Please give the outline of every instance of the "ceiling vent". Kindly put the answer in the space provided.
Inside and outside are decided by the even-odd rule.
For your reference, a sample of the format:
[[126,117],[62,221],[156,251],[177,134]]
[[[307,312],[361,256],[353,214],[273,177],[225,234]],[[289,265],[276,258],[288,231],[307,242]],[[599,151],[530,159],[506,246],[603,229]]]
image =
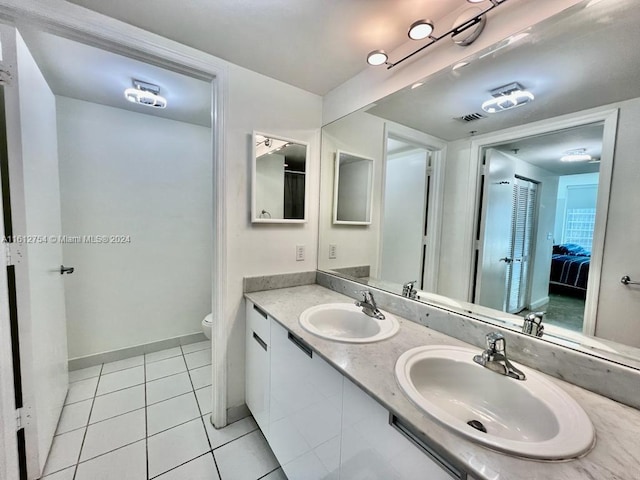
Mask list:
[[460,117],[457,117],[454,119],[460,121],[465,122],[469,122],[485,118],[487,118],[487,116],[481,113],[475,113],[467,114]]

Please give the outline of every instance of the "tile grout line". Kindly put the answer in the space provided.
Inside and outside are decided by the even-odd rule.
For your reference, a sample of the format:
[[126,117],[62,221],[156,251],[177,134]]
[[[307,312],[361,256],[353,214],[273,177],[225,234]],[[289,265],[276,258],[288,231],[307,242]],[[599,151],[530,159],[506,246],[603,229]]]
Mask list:
[[73,480],[76,478],[82,452],[88,431],[90,421],[94,406],[98,388],[99,386],[103,368],[104,368],[104,364],[102,364],[100,369],[100,373],[98,376],[98,380],[95,388],[94,395],[92,399],[91,407],[87,418],[87,422],[80,449],[78,455],[74,470],[74,473],[72,479]]
[[256,427],[255,429],[249,431],[242,434],[235,438],[224,443],[219,445],[212,449],[212,452],[230,444],[257,431],[260,428]]
[[[145,353],[142,365],[137,365],[112,372],[104,373],[104,364],[100,364],[100,370],[99,375],[76,381],[78,382],[97,378],[97,382],[92,397],[63,405],[65,406],[72,405],[91,400],[91,404],[86,423],[83,427],[76,428],[63,433],[65,434],[80,430],[81,428],[85,429],[77,459],[75,464],[48,474],[53,475],[67,469],[74,468],[73,479],[75,480],[80,463],[85,463],[120,449],[135,444],[141,440],[138,440],[100,454],[81,462],[80,460],[85,443],[89,427],[145,408],[145,434],[146,458],[147,479],[149,479],[148,434],[148,420],[147,415],[148,401],[146,388],[147,384],[146,369],[147,365]],[[107,395],[143,385],[145,401],[144,407],[121,413],[94,423],[90,423],[96,400]],[[143,366],[143,371],[144,383],[134,385],[98,395],[98,391],[102,377],[132,369]],[[186,360],[186,355],[206,350],[205,348],[184,354],[180,345],[181,354],[165,359],[158,360],[154,362],[150,362],[151,364],[172,358],[182,357],[183,361],[185,365],[191,387],[190,391],[167,398],[153,404],[154,405],[191,393],[195,394],[196,390],[192,380],[190,370]],[[196,457],[175,467],[175,469],[209,453],[213,454],[213,450],[206,430],[206,426],[202,425],[205,430],[205,437],[209,446],[209,451]],[[199,416],[202,424],[204,421],[202,411],[197,398],[195,398]],[[196,420],[196,417],[180,424],[153,434],[156,435],[176,427]],[[153,379],[154,381],[179,375],[186,372],[180,372]],[[220,478],[220,475],[215,456],[213,456],[214,464]],[[210,363],[193,368],[193,370],[208,367]],[[210,387],[210,385],[205,385],[199,389]],[[153,478],[166,473],[164,472]]]
[[207,452],[211,454],[218,477],[220,479],[222,478],[220,472],[213,450],[211,442],[206,426],[204,422],[202,411],[196,394],[196,390],[193,384],[193,381],[191,377],[191,373],[185,357],[183,352],[183,360],[184,360],[190,382],[192,387],[193,393],[196,398],[196,404],[200,415],[199,417],[202,424],[207,442],[209,446],[209,452]]
[[261,480],[265,478],[276,471],[282,468],[280,465],[279,466],[268,472],[264,475],[258,478],[257,480]]
[[201,454],[182,463],[170,469],[160,473],[159,474],[155,476],[150,478],[149,480],[153,480],[159,477],[175,470],[193,461],[212,453],[211,451],[207,451],[207,452]]
[[144,399],[145,421],[145,455],[146,475],[146,479],[149,480],[149,463],[148,440],[148,415],[147,392],[147,384],[146,369],[147,367],[146,354],[144,354],[143,362],[144,376]]

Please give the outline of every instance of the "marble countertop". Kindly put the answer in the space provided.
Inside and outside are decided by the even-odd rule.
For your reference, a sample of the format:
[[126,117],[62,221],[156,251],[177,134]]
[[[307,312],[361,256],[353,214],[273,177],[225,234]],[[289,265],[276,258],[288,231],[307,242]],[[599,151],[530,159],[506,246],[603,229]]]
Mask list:
[[423,433],[430,444],[475,477],[486,480],[638,480],[640,469],[640,448],[638,444],[640,428],[640,411],[547,375],[543,375],[571,395],[585,410],[595,426],[597,439],[594,449],[581,458],[562,462],[545,462],[523,459],[499,453],[465,439],[419,411],[407,398],[396,383],[394,369],[397,358],[408,349],[423,345],[455,345],[478,348],[395,315],[401,326],[399,333],[390,339],[370,344],[351,344],[329,341],[308,333],[298,324],[298,317],[306,308],[324,303],[353,302],[351,298],[317,285],[302,286],[244,294],[247,298],[259,306],[286,328],[309,344],[319,355],[367,392],[389,411],[404,419]]

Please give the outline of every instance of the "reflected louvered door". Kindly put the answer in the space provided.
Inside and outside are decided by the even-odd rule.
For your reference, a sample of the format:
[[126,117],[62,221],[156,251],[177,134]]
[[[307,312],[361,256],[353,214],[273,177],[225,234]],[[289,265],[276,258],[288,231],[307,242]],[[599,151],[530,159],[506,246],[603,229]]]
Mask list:
[[535,221],[537,190],[537,183],[516,177],[513,188],[512,232],[510,244],[510,257],[514,260],[508,265],[507,280],[507,312],[512,313],[520,312],[526,306],[529,280],[529,266],[532,250]]

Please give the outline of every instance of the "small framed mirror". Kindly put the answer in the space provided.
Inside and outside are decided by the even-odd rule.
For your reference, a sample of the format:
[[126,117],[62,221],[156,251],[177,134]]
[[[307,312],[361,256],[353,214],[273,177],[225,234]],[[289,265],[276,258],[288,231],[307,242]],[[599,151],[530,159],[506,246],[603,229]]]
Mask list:
[[307,221],[307,209],[308,205],[307,196],[308,187],[307,182],[307,174],[309,154],[309,147],[307,143],[260,132],[254,132],[252,138],[253,144],[252,163],[252,223],[303,223]]
[[338,150],[336,153],[335,164],[334,197],[333,224],[361,225],[371,225],[371,220],[373,185],[373,159]]

